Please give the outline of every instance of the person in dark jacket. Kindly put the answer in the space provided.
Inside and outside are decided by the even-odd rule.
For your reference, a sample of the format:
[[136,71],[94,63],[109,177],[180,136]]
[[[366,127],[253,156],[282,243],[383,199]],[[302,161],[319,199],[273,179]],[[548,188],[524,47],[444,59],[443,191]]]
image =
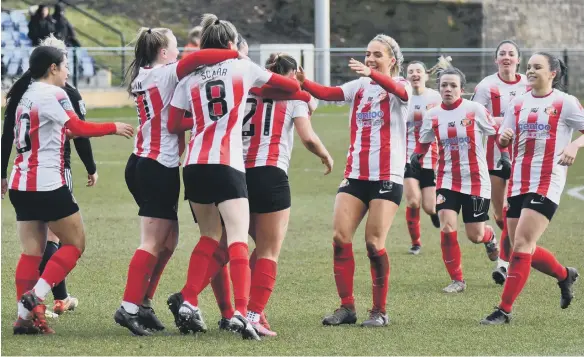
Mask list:
[[38,6],[38,7],[34,15],[32,16],[28,26],[29,29],[28,36],[32,42],[32,46],[38,46],[40,42],[51,34],[55,32],[55,24],[53,19],[49,14],[49,9],[46,5],[42,4]]
[[67,47],[79,47],[81,46],[78,40],[77,40],[73,26],[71,24],[65,16],[65,12],[63,4],[57,3],[54,7],[52,18],[54,19],[55,23],[55,36],[60,39],[64,41]]

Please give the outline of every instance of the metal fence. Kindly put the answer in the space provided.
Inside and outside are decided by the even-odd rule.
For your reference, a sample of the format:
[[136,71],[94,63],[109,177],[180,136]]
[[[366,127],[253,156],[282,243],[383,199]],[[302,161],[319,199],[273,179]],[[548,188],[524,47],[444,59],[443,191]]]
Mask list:
[[[452,64],[464,72],[467,78],[468,86],[467,90],[472,91],[477,83],[486,76],[496,71],[494,60],[495,48],[481,48],[477,49],[465,48],[402,48],[406,65],[409,61],[418,60],[425,62],[428,66],[432,66],[440,55],[447,55],[453,58]],[[100,88],[107,86],[115,87],[120,85],[126,67],[133,57],[133,48],[117,48],[96,47],[92,48],[80,48],[70,49],[80,54],[74,58],[82,58],[87,55],[91,58],[95,67],[95,72],[93,76],[84,76],[84,72],[79,63],[71,69],[72,80],[81,88],[93,87]],[[569,93],[584,98],[584,48],[572,49],[555,49],[528,49],[522,51],[521,65],[520,72],[524,74],[528,58],[534,52],[544,50],[558,56],[568,64],[569,69],[565,84]],[[326,52],[330,53],[331,71],[331,85],[338,85],[355,78],[355,74],[351,72],[347,65],[348,60],[352,57],[362,60],[364,56],[365,48],[332,48],[328,50],[317,49],[301,51],[301,55],[297,60],[302,64],[309,56],[314,59],[315,66],[315,73],[319,71],[317,58]],[[286,46],[282,45],[281,52],[286,52]],[[256,53],[250,53],[250,57],[255,57]],[[16,77],[23,72],[19,71]],[[4,88],[8,83],[3,83]],[[428,84],[435,87],[434,83]],[[123,61],[124,55],[127,60]],[[3,56],[8,51],[4,51]]]

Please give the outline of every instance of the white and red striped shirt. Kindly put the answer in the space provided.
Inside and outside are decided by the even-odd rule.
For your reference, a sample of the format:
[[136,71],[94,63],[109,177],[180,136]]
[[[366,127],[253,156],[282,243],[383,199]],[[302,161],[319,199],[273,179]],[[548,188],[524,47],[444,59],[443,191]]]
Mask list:
[[[475,101],[485,106],[489,111],[493,117],[504,117],[510,102],[517,96],[524,94],[528,89],[527,79],[525,75],[516,74],[516,80],[512,82],[506,81],[501,78],[497,72],[484,78],[475,88],[475,92],[471,100]],[[497,136],[490,136],[487,138],[486,151],[487,165],[489,170],[500,170],[502,167],[496,167],[501,155],[499,148],[495,142]]]
[[265,166],[275,166],[287,172],[291,158],[294,136],[294,119],[301,117],[309,118],[309,111],[307,103],[298,100],[276,101],[269,99],[264,99],[250,94],[246,103],[246,113],[243,124],[243,154],[246,168]]
[[485,156],[484,140],[486,136],[496,135],[494,124],[486,108],[477,102],[461,99],[451,106],[441,105],[426,112],[420,132],[419,143],[430,143],[437,139],[439,152],[437,171],[437,189],[447,189],[465,194],[487,198],[491,198],[491,186]]
[[69,119],[69,115],[76,117],[73,107],[65,91],[56,86],[40,82],[33,82],[24,94],[17,107],[14,131],[14,141],[17,153],[9,183],[9,189],[23,191],[52,191],[66,185],[64,174],[64,146],[66,139],[66,130],[64,126]]
[[245,173],[243,158],[242,135],[242,124],[245,116],[246,102],[249,90],[253,87],[260,87],[270,80],[272,74],[249,60],[237,60],[233,59],[211,66],[203,67],[181,80],[176,89],[171,105],[180,109],[191,110],[194,116],[194,123],[187,155],[183,165],[200,164],[220,164],[230,166]]
[[175,88],[179,81],[177,74],[178,61],[171,64],[140,68],[138,75],[132,84],[132,90],[136,104],[139,122],[133,153],[138,156],[152,159],[167,167],[177,167],[180,161],[179,152],[178,135],[172,134],[168,131],[169,107]]
[[501,134],[506,128],[510,128],[516,133],[512,143],[513,149],[513,163],[511,176],[508,188],[508,197],[529,193],[537,193],[558,204],[566,181],[567,167],[558,165],[558,157],[561,151],[571,142],[573,130],[584,130],[584,111],[576,98],[561,91],[554,89],[549,95],[542,97],[534,97],[530,91],[514,99],[510,105],[500,129]]
[[[351,143],[347,157],[347,162],[344,177],[348,178],[371,181],[380,181],[389,180],[402,185],[406,158],[406,124],[409,106],[409,101],[404,101],[393,94],[389,93],[368,77],[363,77],[344,84],[340,88],[344,91],[345,101],[351,103],[350,122]],[[411,98],[411,86],[409,82],[398,76],[395,80],[405,87],[409,98]]]
[[[407,150],[406,159],[409,164],[410,158],[413,153],[418,142],[420,126],[422,125],[423,118],[426,111],[436,106],[439,106],[442,100],[440,94],[435,90],[426,87],[425,92],[420,95],[412,95],[410,101],[410,108],[407,121]],[[431,144],[428,152],[423,158],[420,163],[422,168],[435,170],[438,157],[437,143],[435,142]]]

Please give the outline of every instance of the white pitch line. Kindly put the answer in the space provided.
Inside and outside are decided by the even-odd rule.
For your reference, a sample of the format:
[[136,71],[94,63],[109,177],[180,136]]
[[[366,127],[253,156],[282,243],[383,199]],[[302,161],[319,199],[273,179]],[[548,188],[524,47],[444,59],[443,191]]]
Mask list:
[[575,187],[567,191],[567,194],[573,197],[581,200],[584,201],[584,186],[578,186],[580,187]]

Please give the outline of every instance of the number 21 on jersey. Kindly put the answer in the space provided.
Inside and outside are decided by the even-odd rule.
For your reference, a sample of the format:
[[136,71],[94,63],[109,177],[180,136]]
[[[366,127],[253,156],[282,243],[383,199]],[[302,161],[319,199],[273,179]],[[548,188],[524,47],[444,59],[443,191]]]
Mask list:
[[[252,120],[256,114],[259,116],[260,130],[261,128],[261,119],[263,116],[264,112],[263,108],[265,107],[265,123],[263,133],[264,136],[270,136],[270,129],[273,113],[273,108],[274,102],[270,99],[258,99],[249,97],[246,102],[246,114],[244,118],[242,135],[245,137],[251,137],[255,136],[256,132],[255,124],[253,123],[258,123],[258,120]],[[261,101],[262,105],[258,113],[258,102]]]

